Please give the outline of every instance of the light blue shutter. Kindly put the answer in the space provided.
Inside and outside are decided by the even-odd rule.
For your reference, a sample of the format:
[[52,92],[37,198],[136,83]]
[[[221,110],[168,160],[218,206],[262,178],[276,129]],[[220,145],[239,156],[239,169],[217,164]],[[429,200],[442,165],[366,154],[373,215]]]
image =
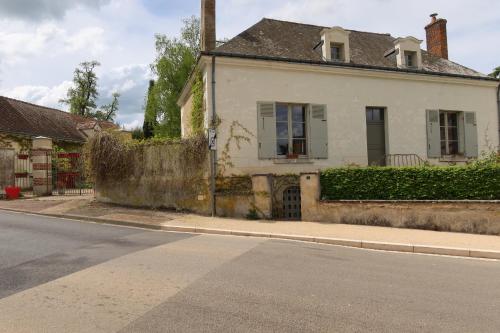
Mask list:
[[437,158],[441,157],[441,150],[440,133],[439,114],[439,110],[427,110],[427,149],[429,158]]
[[276,157],[276,150],[277,146],[276,135],[276,124],[275,107],[275,103],[271,102],[258,102],[258,153],[259,159],[272,159]]
[[310,142],[309,147],[309,154],[311,158],[320,159],[328,159],[328,134],[327,113],[327,109],[326,105],[322,105],[312,104],[309,109],[309,138]]
[[476,116],[476,112],[465,112],[464,117],[464,123],[465,145],[465,156],[469,158],[478,158],[478,136]]

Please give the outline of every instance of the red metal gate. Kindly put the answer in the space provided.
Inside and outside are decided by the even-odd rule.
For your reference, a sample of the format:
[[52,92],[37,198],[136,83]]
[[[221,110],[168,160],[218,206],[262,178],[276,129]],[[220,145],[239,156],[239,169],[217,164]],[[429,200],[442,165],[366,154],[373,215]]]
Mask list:
[[78,152],[73,152],[69,153],[65,152],[58,152],[53,154],[52,165],[53,195],[79,195],[94,194],[94,184],[86,177],[84,157]]

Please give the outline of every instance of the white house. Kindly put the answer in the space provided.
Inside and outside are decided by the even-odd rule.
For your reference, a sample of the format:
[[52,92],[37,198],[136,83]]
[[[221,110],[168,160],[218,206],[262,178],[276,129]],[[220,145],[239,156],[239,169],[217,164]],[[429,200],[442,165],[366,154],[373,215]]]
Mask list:
[[[426,26],[427,50],[421,48],[422,41],[414,37],[395,38],[389,34],[383,34],[265,19],[220,46],[216,47],[215,30],[215,0],[202,0],[202,54],[196,68],[202,73],[205,91],[204,96],[205,127],[217,127],[217,156],[219,160],[223,153],[229,153],[231,163],[225,171],[228,174],[283,174],[316,171],[329,167],[351,165],[394,164],[394,157],[402,156],[404,163],[411,164],[421,159],[434,164],[461,163],[478,157],[481,153],[499,149],[499,81],[449,60],[446,30],[447,21],[432,15],[432,22]],[[185,88],[179,102],[182,112],[182,132],[185,137],[190,135],[190,116],[192,109],[191,82]],[[247,137],[249,142],[242,141],[239,148],[236,144],[237,137]]]

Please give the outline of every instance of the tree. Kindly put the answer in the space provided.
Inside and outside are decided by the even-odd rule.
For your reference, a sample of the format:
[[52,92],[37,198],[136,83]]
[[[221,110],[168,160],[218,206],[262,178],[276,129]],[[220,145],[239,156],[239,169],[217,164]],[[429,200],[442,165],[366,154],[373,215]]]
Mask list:
[[145,139],[148,139],[154,136],[154,130],[158,123],[157,116],[158,118],[158,106],[154,89],[155,85],[155,81],[150,79],[148,91],[146,98],[146,104],[144,110],[145,111],[143,127],[143,134]]
[[101,106],[100,110],[96,111],[93,116],[97,120],[114,122],[115,117],[119,107],[119,101],[120,93],[116,92],[112,94],[113,99],[111,103],[106,105]]
[[500,80],[500,66],[496,68],[495,69],[489,76],[496,78],[499,78]]
[[165,35],[156,35],[156,48],[157,56],[155,62],[151,65],[153,73],[157,76],[156,83],[153,88],[155,103],[157,107],[156,113],[159,124],[155,126],[154,132],[156,136],[173,138],[180,137],[181,133],[180,108],[176,103],[196,63],[197,58],[199,54],[200,24],[199,18],[192,17],[184,21],[184,26],[181,31],[181,39],[170,38]]
[[96,67],[100,66],[100,63],[96,61],[82,62],[79,67],[75,69],[73,79],[74,87],[70,88],[67,93],[67,98],[59,101],[62,103],[69,104],[71,113],[85,117],[91,117],[94,115],[94,111],[96,107],[96,101],[99,96],[97,89],[97,82],[98,80],[95,71]]

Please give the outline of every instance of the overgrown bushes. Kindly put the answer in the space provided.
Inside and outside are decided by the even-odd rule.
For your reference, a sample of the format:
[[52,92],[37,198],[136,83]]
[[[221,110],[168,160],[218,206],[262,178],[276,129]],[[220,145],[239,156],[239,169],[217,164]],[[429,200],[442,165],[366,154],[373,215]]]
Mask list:
[[[140,175],[146,173],[165,175],[172,172],[171,168],[180,166],[180,170],[176,170],[175,174],[193,175],[205,171],[204,163],[207,158],[207,143],[205,138],[201,136],[183,140],[177,139],[152,139],[144,141],[126,140],[111,133],[104,132],[97,135],[88,142],[85,148],[86,159],[88,163],[89,172],[96,181],[104,181],[108,179],[118,181],[132,175]],[[145,154],[146,149],[151,150],[153,146],[158,148],[156,153]],[[155,158],[159,161],[146,161],[145,158]]]
[[493,163],[480,163],[470,166],[392,168],[394,167],[342,168],[329,169],[321,173],[322,200],[329,200],[496,200],[500,199],[500,165]]

